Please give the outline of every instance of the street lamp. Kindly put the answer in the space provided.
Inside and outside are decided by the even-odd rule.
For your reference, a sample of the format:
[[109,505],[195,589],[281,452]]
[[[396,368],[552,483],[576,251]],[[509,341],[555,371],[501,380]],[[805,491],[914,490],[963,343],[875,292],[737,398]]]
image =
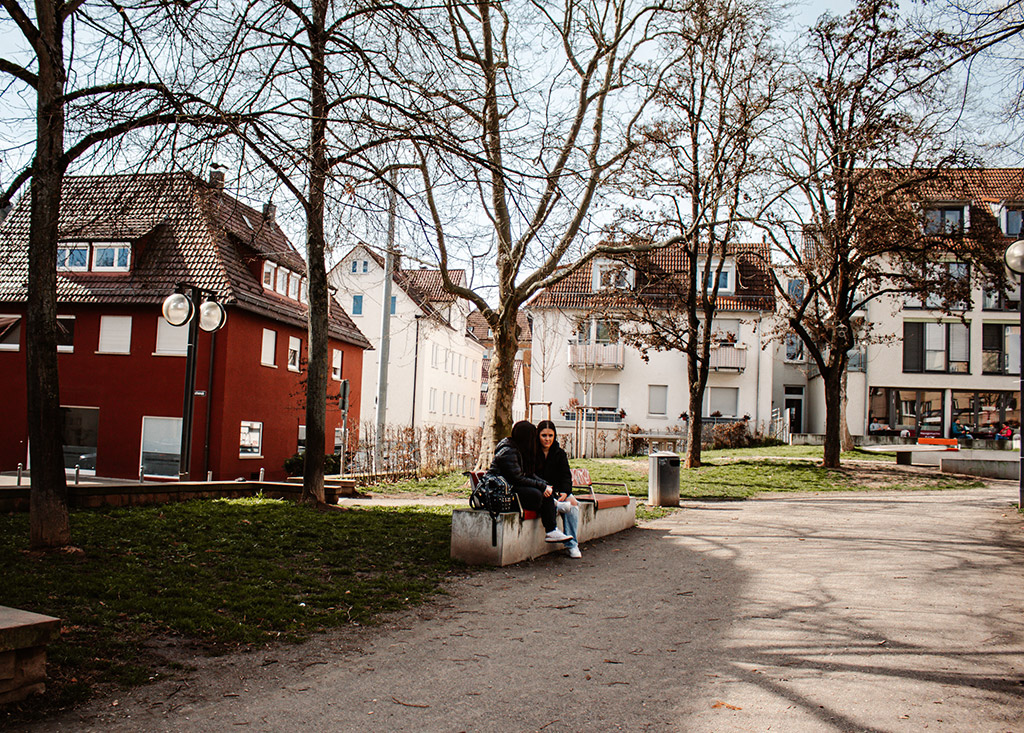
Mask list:
[[1018,400],[1018,411],[1021,418],[1019,428],[1019,432],[1021,436],[1020,451],[1018,503],[1019,507],[1024,506],[1024,407],[1021,402],[1024,397],[1024,278],[1020,277],[1024,274],[1024,240],[1017,240],[1007,247],[1004,254],[1004,261],[1009,270],[1018,275],[1018,281],[1019,291],[1018,296],[1020,319],[1019,342],[1019,364],[1018,368],[1020,377]]
[[[162,317],[174,327],[189,326],[186,360],[182,426],[179,460],[179,480],[190,480],[191,442],[194,407],[196,362],[196,347],[199,328],[213,334],[225,325],[227,315],[223,306],[215,300],[215,292],[184,283],[179,283],[175,292],[166,298],[162,305]],[[198,308],[198,318],[196,305],[205,296]]]

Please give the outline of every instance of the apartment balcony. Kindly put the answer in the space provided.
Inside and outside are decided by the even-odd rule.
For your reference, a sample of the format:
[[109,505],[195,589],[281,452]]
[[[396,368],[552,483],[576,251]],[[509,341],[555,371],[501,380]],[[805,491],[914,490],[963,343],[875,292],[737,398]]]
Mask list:
[[624,346],[620,343],[599,343],[595,344],[568,344],[568,363],[571,368],[588,368],[621,370],[624,365]]
[[725,370],[734,370],[740,372],[745,371],[748,351],[746,345],[729,343],[713,344],[709,355],[709,368],[714,371]]

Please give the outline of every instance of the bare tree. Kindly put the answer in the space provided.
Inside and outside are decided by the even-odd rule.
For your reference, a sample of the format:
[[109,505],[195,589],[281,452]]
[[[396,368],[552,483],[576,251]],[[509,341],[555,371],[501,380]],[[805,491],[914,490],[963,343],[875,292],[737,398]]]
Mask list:
[[[30,542],[36,548],[58,548],[70,544],[66,483],[63,457],[57,355],[56,284],[58,238],[62,182],[69,165],[132,131],[188,123],[199,124],[218,121],[199,100],[200,84],[172,85],[152,62],[155,57],[169,69],[179,62],[188,69],[187,54],[177,45],[182,37],[177,31],[197,9],[157,3],[114,5],[101,2],[39,0],[32,9],[17,0],[0,0],[24,47],[9,50],[13,56],[0,59],[0,70],[9,78],[1,93],[13,110],[25,89],[34,100],[34,110],[25,116],[34,123],[34,153],[0,195],[0,209],[6,208],[25,183],[30,181],[29,269],[26,335],[28,426],[32,480],[30,507]],[[65,32],[76,28],[74,50],[65,47]],[[158,25],[160,34],[149,33]]]
[[[657,245],[636,241],[599,245],[590,212],[606,178],[635,148],[637,128],[671,58],[657,43],[671,17],[685,9],[665,0],[649,4],[623,0],[606,0],[582,5],[570,1],[560,5],[527,3],[510,5],[494,0],[478,0],[468,4],[446,3],[451,43],[457,61],[445,86],[430,93],[445,96],[462,117],[454,122],[460,154],[442,156],[423,144],[416,148],[433,241],[445,288],[474,304],[493,330],[494,347],[490,365],[489,392],[480,465],[488,464],[496,442],[511,431],[517,315],[521,306],[533,294],[568,275],[599,251],[620,252]],[[447,273],[460,255],[459,238],[477,222],[490,233],[475,240],[494,242],[486,256],[492,281],[459,287]],[[558,268],[569,254],[580,255],[571,266]],[[489,285],[495,302],[488,302]]]
[[[892,0],[863,0],[845,17],[823,16],[811,31],[794,79],[793,123],[788,137],[776,144],[778,170],[792,188],[772,235],[786,263],[773,275],[789,328],[803,341],[823,380],[826,411],[824,464],[831,467],[840,465],[842,385],[850,350],[864,333],[860,311],[872,300],[894,293],[942,292],[947,307],[969,297],[969,278],[952,276],[941,260],[952,251],[979,264],[970,274],[1000,279],[1004,270],[997,263],[1001,249],[991,246],[996,233],[981,211],[972,220],[970,238],[956,231],[941,237],[925,236],[920,209],[930,187],[948,180],[945,173],[964,159],[947,147],[942,132],[950,109],[935,92],[936,71],[945,63],[931,42],[908,34]],[[789,279],[803,282],[801,288],[787,288]]]
[[727,260],[748,247],[737,244],[745,223],[758,220],[766,201],[757,195],[757,181],[764,174],[766,151],[758,142],[777,116],[782,87],[782,63],[770,39],[771,10],[764,5],[741,0],[695,0],[690,13],[677,19],[673,51],[678,60],[658,93],[655,121],[643,128],[644,147],[618,182],[635,197],[646,196],[658,209],[653,217],[649,206],[627,212],[624,225],[652,236],[679,235],[678,257],[635,257],[628,262],[637,271],[633,297],[622,297],[620,291],[608,290],[611,296],[597,299],[598,307],[616,313],[625,340],[645,353],[649,349],[679,351],[686,355],[688,406],[686,467],[700,466],[703,400],[708,378],[713,335],[712,322],[719,308],[722,274]]

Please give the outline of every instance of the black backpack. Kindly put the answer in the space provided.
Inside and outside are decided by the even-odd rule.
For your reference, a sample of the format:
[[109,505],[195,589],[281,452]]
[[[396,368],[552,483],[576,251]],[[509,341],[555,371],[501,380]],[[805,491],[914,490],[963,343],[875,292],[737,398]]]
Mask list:
[[516,498],[508,481],[498,474],[487,472],[478,479],[469,501],[471,508],[481,510],[486,510],[492,518],[492,546],[497,546],[497,521],[499,514],[516,510]]

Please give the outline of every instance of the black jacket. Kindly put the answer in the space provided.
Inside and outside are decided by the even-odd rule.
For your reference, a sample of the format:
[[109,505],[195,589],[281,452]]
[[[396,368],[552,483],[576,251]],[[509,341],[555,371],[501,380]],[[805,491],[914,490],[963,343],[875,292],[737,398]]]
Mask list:
[[538,489],[543,492],[549,484],[535,475],[528,475],[524,470],[523,457],[515,442],[508,438],[504,438],[498,444],[489,470],[493,473],[499,474],[511,484],[513,488],[528,487]]
[[567,494],[572,494],[572,479],[567,455],[556,440],[549,450],[546,458],[541,454],[538,475],[554,488],[554,495]]

